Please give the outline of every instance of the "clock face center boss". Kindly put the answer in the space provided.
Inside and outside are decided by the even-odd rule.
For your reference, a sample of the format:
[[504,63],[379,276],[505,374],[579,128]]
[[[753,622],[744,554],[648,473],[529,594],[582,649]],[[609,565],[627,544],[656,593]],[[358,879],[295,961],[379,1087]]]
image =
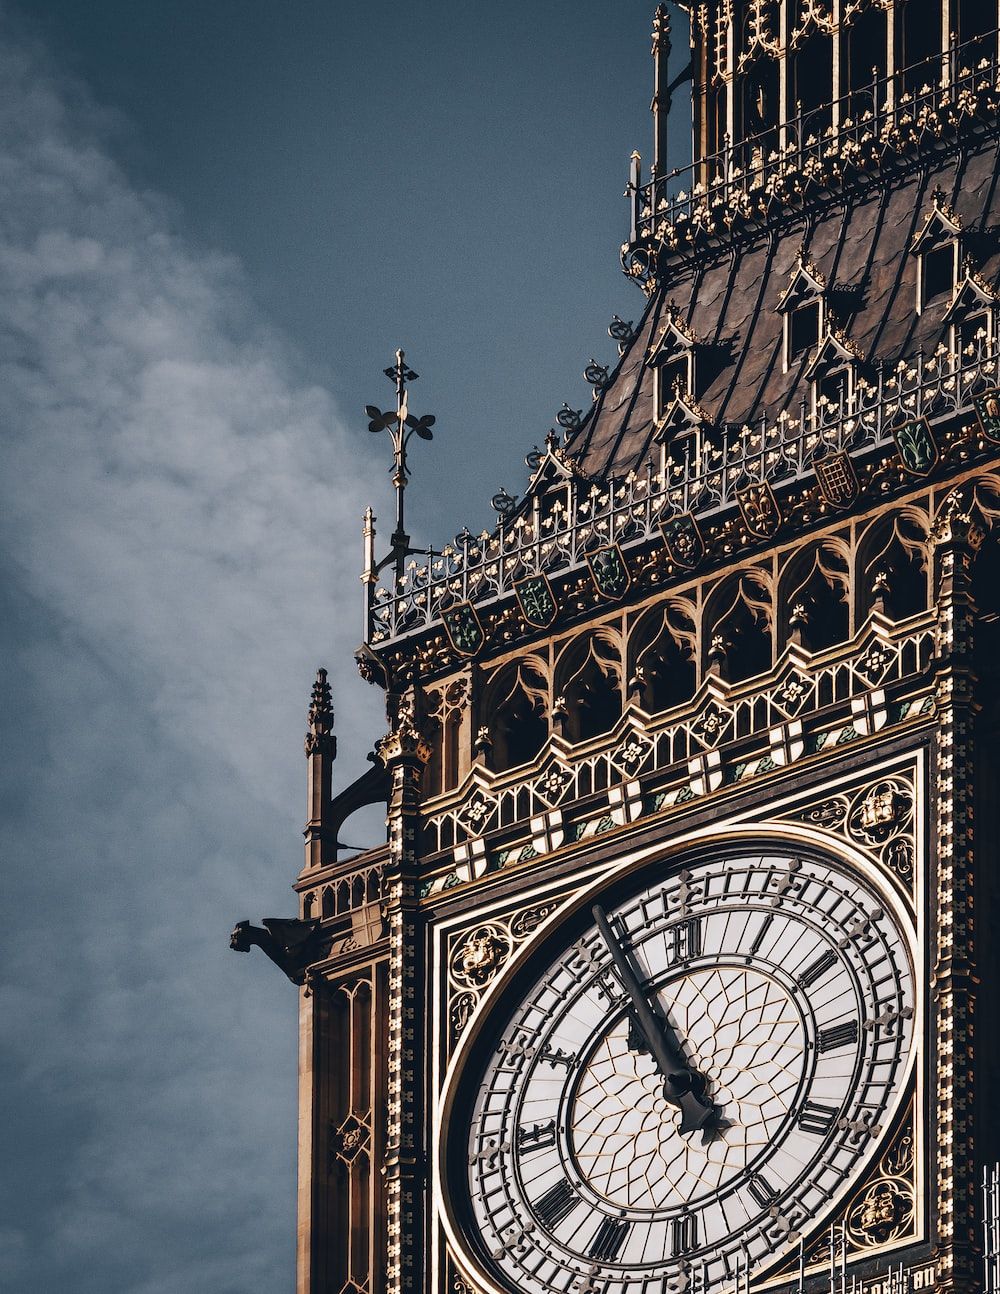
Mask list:
[[443,1149],[453,1236],[480,1280],[502,1290],[622,1293],[640,1280],[649,1291],[681,1290],[695,1272],[699,1290],[719,1289],[746,1267],[761,1275],[841,1205],[888,1134],[911,1072],[915,999],[910,923],[890,897],[842,859],[794,856],[783,847],[742,846],[670,867],[661,863],[597,899],[541,943],[495,992],[493,1009],[453,1062]]

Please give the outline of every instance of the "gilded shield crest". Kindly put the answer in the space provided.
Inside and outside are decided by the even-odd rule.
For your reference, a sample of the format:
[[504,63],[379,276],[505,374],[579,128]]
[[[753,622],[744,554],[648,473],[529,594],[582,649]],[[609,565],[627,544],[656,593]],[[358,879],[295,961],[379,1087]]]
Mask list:
[[813,464],[824,501],[835,507],[846,507],[856,498],[859,491],[859,482],[852,462],[848,454],[842,451],[832,451],[815,460]]
[[982,432],[989,439],[995,442],[1000,442],[1000,390],[994,389],[976,396],[973,402]]
[[701,533],[696,520],[690,512],[684,512],[671,517],[659,524],[668,553],[675,564],[689,570],[696,566],[704,556],[704,545]]
[[939,452],[935,439],[925,418],[909,419],[898,427],[893,428],[893,433],[902,464],[907,471],[916,476],[926,476],[938,462]]
[[547,628],[555,618],[557,611],[557,605],[550,585],[546,576],[539,574],[515,582],[514,589],[521,611],[526,621],[535,628]]
[[623,597],[630,585],[631,581],[626,562],[619,548],[615,543],[598,549],[586,556],[594,583],[599,592],[608,597],[616,599]]
[[483,647],[485,638],[482,626],[474,607],[468,602],[461,602],[442,612],[442,619],[450,640],[456,651],[463,655],[473,655]]
[[738,501],[747,528],[758,537],[769,538],[776,532],[781,520],[781,514],[771,487],[766,481],[755,481],[736,490]]

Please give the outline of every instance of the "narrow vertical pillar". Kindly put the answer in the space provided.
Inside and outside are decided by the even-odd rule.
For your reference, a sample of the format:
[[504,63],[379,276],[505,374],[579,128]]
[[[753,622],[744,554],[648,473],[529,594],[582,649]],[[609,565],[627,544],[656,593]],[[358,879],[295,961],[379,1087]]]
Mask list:
[[305,740],[305,751],[308,762],[307,817],[305,832],[305,864],[307,868],[319,867],[336,859],[336,840],[329,828],[329,808],[332,796],[332,768],[336,753],[336,738],[333,733],[334,715],[331,692],[325,669],[318,669],[313,687],[308,719],[309,728]]
[[668,121],[671,101],[669,89],[668,62],[671,49],[669,16],[666,4],[662,3],[656,8],[652,32],[652,51],[654,66],[654,88],[651,106],[653,121],[654,147],[652,167],[652,176],[654,180],[662,177],[667,171],[668,143]]
[[971,591],[972,564],[986,532],[964,509],[958,495],[947,498],[933,529],[935,593],[938,616],[936,679],[939,731],[936,754],[936,901],[935,958],[932,977],[932,1036],[936,1054],[935,1116],[931,1121],[935,1145],[938,1269],[936,1289],[969,1294],[979,1287],[975,1224],[976,1177],[973,1159],[973,1075],[970,1061],[976,989],[973,934],[973,890],[975,863],[973,816],[974,763],[973,756],[975,609]]
[[385,909],[389,932],[388,1000],[389,1004],[387,1061],[388,1073],[387,1135],[384,1162],[388,1243],[386,1274],[386,1294],[419,1294],[425,1283],[426,1223],[424,1211],[426,1183],[426,1148],[423,1143],[425,1024],[423,1016],[423,925],[418,902],[418,834],[422,776],[432,749],[417,729],[412,705],[403,703],[393,730],[380,744],[379,754],[391,777],[388,805],[389,857],[384,877]]

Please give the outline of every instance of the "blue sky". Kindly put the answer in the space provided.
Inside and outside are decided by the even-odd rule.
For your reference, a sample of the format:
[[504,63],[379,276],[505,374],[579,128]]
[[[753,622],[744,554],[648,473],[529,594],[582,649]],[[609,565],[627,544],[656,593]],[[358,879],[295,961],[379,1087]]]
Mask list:
[[416,446],[410,519],[424,542],[487,523],[496,487],[524,488],[523,454],[543,436],[563,399],[585,408],[584,363],[615,355],[605,330],[613,312],[636,318],[643,302],[616,265],[627,214],[621,196],[630,148],[648,149],[650,4],[629,3],[404,6],[267,2],[0,2],[0,590],[4,647],[1,858],[5,887],[3,1106],[9,1119],[0,1192],[0,1286],[13,1294],[220,1294],[293,1288],[295,993],[261,956],[237,957],[226,946],[235,919],[293,912],[289,885],[301,864],[304,717],[314,668],[326,664],[334,682],[342,782],[355,777],[382,725],[377,695],[355,678],[351,657],[360,635],[360,516],[367,502],[388,518],[387,447],[367,434],[361,405],[392,399],[382,369],[400,343],[420,375],[410,407],[439,417],[434,443]]

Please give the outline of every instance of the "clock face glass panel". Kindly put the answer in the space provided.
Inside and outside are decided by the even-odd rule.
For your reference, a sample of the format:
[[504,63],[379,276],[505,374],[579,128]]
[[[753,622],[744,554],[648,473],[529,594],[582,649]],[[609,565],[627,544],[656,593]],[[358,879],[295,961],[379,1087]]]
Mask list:
[[[797,1249],[799,1237],[823,1219],[853,1186],[885,1134],[906,1082],[912,1050],[915,998],[910,945],[886,901],[854,872],[836,862],[794,857],[774,849],[698,861],[608,905],[606,936],[595,918],[567,942],[554,935],[546,970],[485,1024],[488,1055],[462,1077],[450,1134],[455,1163],[464,1164],[460,1207],[480,1263],[497,1284],[518,1291],[611,1294],[722,1290],[740,1274],[758,1275]],[[628,985],[630,976],[672,1055],[658,1060]],[[677,1072],[700,1093],[692,1129],[677,1096]],[[664,1071],[675,1074],[670,1099]],[[627,965],[616,964],[612,943]]]

